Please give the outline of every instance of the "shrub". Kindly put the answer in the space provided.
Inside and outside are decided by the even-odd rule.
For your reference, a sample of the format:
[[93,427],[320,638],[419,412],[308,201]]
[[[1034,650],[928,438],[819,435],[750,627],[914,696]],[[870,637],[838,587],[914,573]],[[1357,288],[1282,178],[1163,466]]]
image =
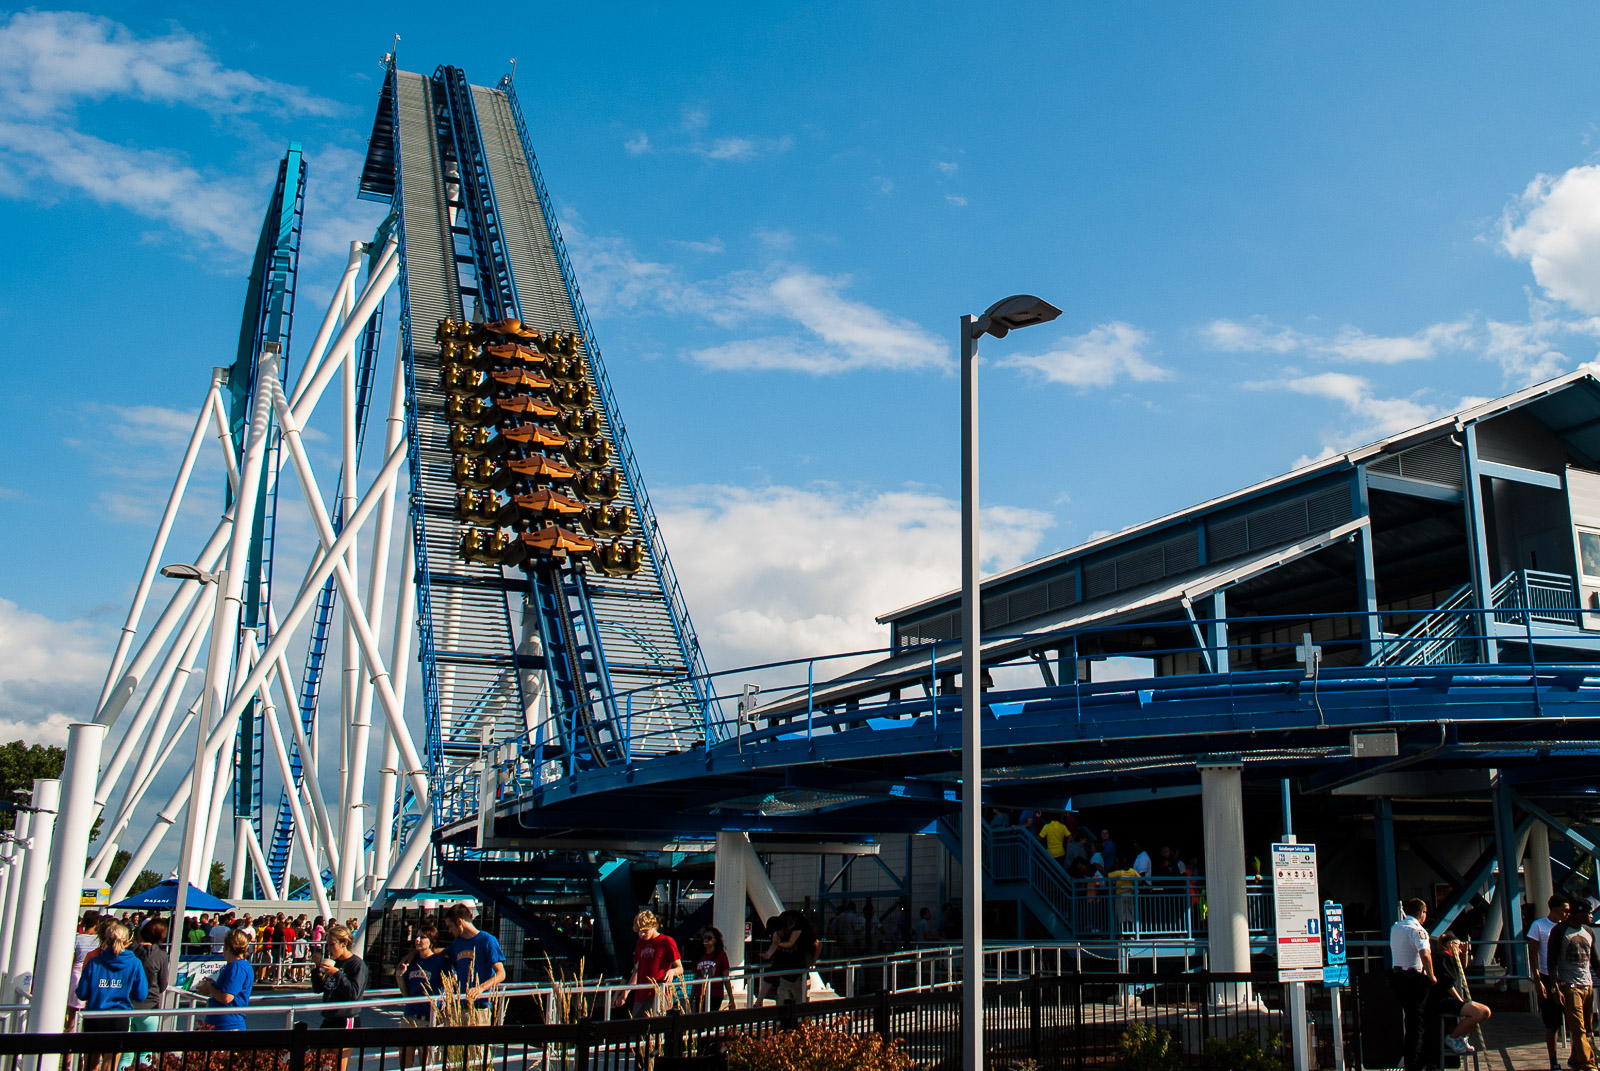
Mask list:
[[886,1042],[879,1034],[852,1035],[805,1023],[797,1029],[760,1037],[738,1034],[726,1038],[725,1049],[729,1071],[908,1071],[912,1061],[898,1050],[898,1042]]
[[1206,1040],[1205,1048],[1209,1066],[1217,1071],[1288,1071],[1285,1062],[1274,1053],[1281,1052],[1283,1041],[1281,1035],[1271,1035],[1265,1047],[1261,1044],[1257,1030],[1246,1030],[1229,1039],[1213,1038]]
[[1176,1071],[1181,1062],[1179,1050],[1170,1034],[1141,1021],[1132,1023],[1119,1038],[1110,1063],[1111,1071]]

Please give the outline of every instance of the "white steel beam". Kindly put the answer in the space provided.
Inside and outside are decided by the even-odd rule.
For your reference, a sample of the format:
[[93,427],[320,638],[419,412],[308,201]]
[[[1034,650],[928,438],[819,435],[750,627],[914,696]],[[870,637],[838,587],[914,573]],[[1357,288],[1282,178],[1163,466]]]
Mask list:
[[154,578],[203,442],[212,398],[219,391],[219,369],[214,369],[212,384],[202,405],[157,530],[155,537],[124,624],[96,707],[104,706],[122,669],[145,605]]

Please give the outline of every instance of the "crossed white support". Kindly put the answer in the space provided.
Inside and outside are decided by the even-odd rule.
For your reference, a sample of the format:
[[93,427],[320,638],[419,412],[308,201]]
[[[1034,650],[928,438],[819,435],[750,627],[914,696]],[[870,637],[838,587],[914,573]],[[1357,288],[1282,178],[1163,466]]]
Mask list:
[[[91,719],[107,731],[104,763],[67,786],[84,797],[56,839],[78,839],[83,816],[103,818],[100,840],[83,871],[86,880],[109,881],[121,843],[135,846],[112,884],[113,899],[122,899],[180,822],[186,836],[174,870],[201,886],[220,848],[234,861],[232,894],[242,893],[243,862],[248,861],[269,897],[290,894],[270,881],[264,844],[251,822],[234,814],[231,790],[238,723],[253,703],[264,727],[266,772],[282,783],[295,830],[289,858],[311,870],[311,896],[324,916],[335,902],[369,898],[388,885],[407,882],[426,856],[431,830],[430,784],[405,713],[405,678],[390,668],[409,666],[418,598],[408,574],[395,599],[387,591],[395,524],[400,523],[405,557],[413,555],[408,497],[398,491],[405,466],[405,377],[398,347],[386,405],[384,448],[375,467],[361,471],[355,415],[360,342],[365,326],[399,275],[398,246],[391,238],[361,280],[368,247],[356,242],[292,387],[281,382],[276,352],[261,355],[247,430],[236,451],[223,398],[226,369],[213,369]],[[298,483],[315,540],[299,590],[266,606],[271,639],[264,645],[240,622],[251,559],[251,520],[262,487],[279,490],[277,552],[283,553],[293,495],[277,485],[287,466]],[[343,665],[324,674],[317,733],[306,733],[288,657],[305,642],[297,635],[331,576],[340,600],[334,632],[344,634]],[[174,551],[187,492],[209,441],[218,450],[234,499],[197,553]],[[336,534],[304,437],[326,394],[326,409],[338,411],[342,525]],[[48,852],[0,849],[0,902],[7,917],[34,886],[28,876]],[[202,579],[180,581],[152,625],[142,623],[162,565],[192,562]],[[23,922],[0,928],[0,975],[23,946],[30,966],[36,944]],[[397,843],[396,807],[402,777],[410,789],[412,814],[426,816],[403,844]],[[382,748],[375,800],[369,800],[373,734]],[[147,799],[157,785],[173,785],[157,809]],[[356,582],[358,550],[367,560],[364,584]],[[86,853],[89,845],[62,843],[56,851]],[[369,825],[375,829],[370,861],[364,842]],[[295,776],[290,750],[297,750],[302,774]],[[327,390],[342,373],[341,390]]]

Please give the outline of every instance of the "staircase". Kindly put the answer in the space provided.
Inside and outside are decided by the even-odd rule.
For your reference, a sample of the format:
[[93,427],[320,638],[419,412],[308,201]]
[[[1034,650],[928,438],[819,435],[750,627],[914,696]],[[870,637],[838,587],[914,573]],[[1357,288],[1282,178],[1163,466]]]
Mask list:
[[[1029,919],[1058,941],[1149,941],[1157,943],[1205,939],[1197,908],[1203,893],[1203,878],[1143,878],[1133,888],[1118,892],[1106,878],[1076,880],[1052,857],[1037,836],[1018,827],[984,830],[984,896],[986,904],[1011,903],[1019,912],[1019,937],[1025,936]],[[1272,887],[1255,884],[1246,889],[1248,928],[1252,935],[1268,933],[1273,925]],[[957,858],[961,858],[961,841],[958,822],[940,817],[934,830],[942,845]]]
[[[1076,935],[1074,921],[1075,892],[1072,880],[1036,838],[1022,829],[1005,828],[984,831],[984,894],[986,903],[1012,902],[1046,930],[1053,940],[1072,940]],[[960,860],[962,851],[959,823],[949,818],[939,818],[935,826],[940,843],[954,856]]]
[[1473,588],[1470,583],[1458,589],[1397,639],[1384,641],[1378,654],[1367,663],[1373,666],[1419,666],[1468,664],[1478,661],[1480,642],[1476,637],[1483,631],[1479,616],[1465,611],[1472,608]]

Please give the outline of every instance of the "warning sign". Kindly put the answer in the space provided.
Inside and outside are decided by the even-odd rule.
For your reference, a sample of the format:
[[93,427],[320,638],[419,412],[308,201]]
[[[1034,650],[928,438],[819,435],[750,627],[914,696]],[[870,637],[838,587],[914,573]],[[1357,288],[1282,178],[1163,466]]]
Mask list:
[[1322,907],[1319,893],[1315,845],[1305,844],[1273,844],[1271,850],[1273,871],[1277,958],[1280,982],[1321,981],[1323,964],[1322,931]]

